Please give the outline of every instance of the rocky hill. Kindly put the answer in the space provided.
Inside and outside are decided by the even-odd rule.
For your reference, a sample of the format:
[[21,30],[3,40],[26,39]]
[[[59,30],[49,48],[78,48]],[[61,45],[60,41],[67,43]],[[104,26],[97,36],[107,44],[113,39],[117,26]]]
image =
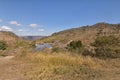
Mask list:
[[111,35],[118,36],[119,38],[120,34],[120,24],[114,24],[102,23],[98,23],[90,26],[84,26],[77,28],[75,28],[67,30],[62,31],[55,33],[48,37],[37,40],[37,43],[47,42],[48,43],[52,43],[60,47],[65,47],[67,43],[71,42],[69,41],[77,40],[81,40],[83,44],[87,47],[91,44],[89,43],[93,43],[95,41],[96,37],[101,36],[107,36]]

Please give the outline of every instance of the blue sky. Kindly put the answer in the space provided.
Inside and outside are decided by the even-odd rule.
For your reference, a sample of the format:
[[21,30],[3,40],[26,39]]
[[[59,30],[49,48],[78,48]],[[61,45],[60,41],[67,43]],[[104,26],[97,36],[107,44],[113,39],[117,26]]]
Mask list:
[[91,25],[100,22],[104,22],[116,24],[116,23],[120,23],[120,0],[0,0],[0,30],[12,31],[18,35],[51,35],[52,33],[67,29],[83,26],[87,25]]

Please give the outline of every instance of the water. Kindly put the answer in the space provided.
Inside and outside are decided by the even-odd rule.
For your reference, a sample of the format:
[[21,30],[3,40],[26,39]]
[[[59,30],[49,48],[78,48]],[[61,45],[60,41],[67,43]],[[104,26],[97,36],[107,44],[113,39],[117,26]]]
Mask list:
[[38,50],[42,50],[46,48],[52,48],[52,44],[48,43],[44,43],[42,44],[37,44],[35,49]]

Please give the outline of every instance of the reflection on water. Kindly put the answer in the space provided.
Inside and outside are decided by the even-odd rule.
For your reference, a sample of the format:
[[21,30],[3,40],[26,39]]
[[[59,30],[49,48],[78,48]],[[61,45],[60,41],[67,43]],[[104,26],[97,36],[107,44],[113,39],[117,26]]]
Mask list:
[[37,44],[35,49],[38,50],[42,50],[46,48],[52,48],[52,44],[48,43],[44,43],[42,44]]

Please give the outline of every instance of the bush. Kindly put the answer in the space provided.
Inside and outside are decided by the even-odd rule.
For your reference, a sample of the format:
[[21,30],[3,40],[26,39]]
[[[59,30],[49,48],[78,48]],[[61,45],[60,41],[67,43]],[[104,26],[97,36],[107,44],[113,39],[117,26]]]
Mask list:
[[91,45],[95,47],[95,52],[94,56],[102,58],[120,58],[120,40],[114,36],[104,36],[100,37],[97,37],[95,41],[95,42]]
[[86,49],[85,48],[82,54],[84,56],[94,56],[92,52]]
[[52,52],[59,52],[59,47],[55,47],[55,46],[52,48]]
[[84,48],[82,42],[78,40],[79,41],[74,41],[70,42],[67,46],[67,49],[72,52],[75,52],[81,54],[84,50]]
[[105,46],[113,45],[117,45],[119,42],[118,38],[117,38],[114,36],[100,36],[102,37],[97,37],[95,41],[92,45],[96,47]]
[[2,41],[0,41],[0,50],[6,50],[7,49],[7,45],[6,42]]

